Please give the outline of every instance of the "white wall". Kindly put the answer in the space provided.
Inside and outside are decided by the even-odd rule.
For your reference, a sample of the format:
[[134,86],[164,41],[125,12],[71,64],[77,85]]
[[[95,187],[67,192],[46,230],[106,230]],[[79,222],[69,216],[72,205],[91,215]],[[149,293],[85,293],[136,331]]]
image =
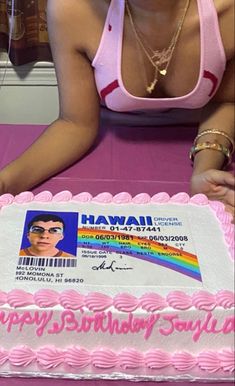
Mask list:
[[8,61],[7,63],[7,55],[3,53],[0,56],[0,123],[2,124],[7,123],[12,124],[16,123],[21,124],[48,124],[57,118],[58,114],[58,96],[56,79],[53,64],[46,62],[41,62],[15,67]]

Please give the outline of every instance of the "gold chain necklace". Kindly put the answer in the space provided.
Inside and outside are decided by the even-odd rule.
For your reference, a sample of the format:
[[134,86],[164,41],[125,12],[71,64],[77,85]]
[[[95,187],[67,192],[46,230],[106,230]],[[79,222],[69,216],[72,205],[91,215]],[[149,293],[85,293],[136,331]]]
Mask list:
[[163,77],[167,74],[168,68],[176,46],[186,15],[188,8],[189,8],[190,0],[187,0],[182,16],[179,21],[177,28],[172,38],[168,47],[160,51],[158,50],[153,50],[148,44],[143,42],[143,36],[141,40],[140,35],[143,35],[137,28],[133,20],[133,19],[128,2],[128,0],[126,0],[126,8],[130,23],[137,42],[149,61],[155,69],[154,73],[154,77],[150,85],[146,85],[146,90],[150,95],[153,91],[158,81],[158,76],[159,72]]

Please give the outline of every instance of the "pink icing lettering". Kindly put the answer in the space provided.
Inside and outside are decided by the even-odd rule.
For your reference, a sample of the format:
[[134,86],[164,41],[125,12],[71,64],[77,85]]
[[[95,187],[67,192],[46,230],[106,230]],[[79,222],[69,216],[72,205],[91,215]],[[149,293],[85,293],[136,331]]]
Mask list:
[[148,339],[152,333],[153,329],[154,326],[159,319],[160,318],[160,314],[151,314],[145,321],[146,331],[144,335],[144,339]]
[[174,326],[177,331],[181,332],[196,331],[192,336],[193,340],[196,341],[199,339],[201,332],[201,320],[199,319],[194,321],[192,320],[180,320],[176,319],[174,322]]
[[[224,332],[224,324],[221,328],[217,329],[216,328],[218,321],[218,320],[214,318],[211,312],[209,312],[206,316],[205,320],[201,328],[200,332],[196,335],[193,336],[195,342],[196,341],[197,341],[203,331],[209,334],[210,333],[217,334],[221,332]],[[225,321],[226,323],[226,320]]]
[[[77,329],[78,325],[78,323],[75,317],[75,315],[72,311],[66,310],[61,313],[60,318],[61,324],[58,323],[60,322],[53,322],[53,326],[48,331],[49,334],[58,334],[64,330],[65,329],[68,331],[73,331]],[[70,326],[67,326],[67,322],[68,324],[72,323],[71,324]]]
[[[208,328],[209,323],[212,317],[212,313],[210,312],[209,311],[206,315],[205,319],[203,323],[203,325],[201,320],[200,319],[197,331],[192,335],[194,342],[197,342],[199,339],[203,331],[207,332],[209,331]],[[202,326],[200,325],[202,324]]]
[[132,328],[131,332],[134,333],[138,333],[140,330],[145,328],[145,325],[143,319],[139,318],[135,318],[133,321]]
[[62,322],[60,326],[59,324],[56,320],[56,322],[53,322],[52,327],[47,330],[47,333],[50,334],[57,334],[63,331],[64,330],[64,326],[65,326]]
[[[194,320],[196,321],[191,320],[187,321],[176,320],[174,323],[174,328],[180,332],[185,331],[194,331],[193,335],[192,336],[194,342],[197,342],[199,339],[203,331],[206,331],[207,329],[208,324],[212,316],[211,312],[206,315],[206,319],[202,325],[202,321],[200,319]],[[182,328],[178,328],[179,325]]]
[[90,316],[83,316],[81,320],[81,325],[77,327],[77,332],[82,332],[86,333],[90,331],[92,323],[94,322],[94,317]]
[[0,323],[3,325],[7,323],[7,317],[5,320],[5,313],[6,312],[2,311],[0,313]]
[[128,332],[133,333],[137,333],[141,330],[146,330],[146,334],[148,335],[149,334],[150,335],[152,331],[150,333],[148,330],[149,326],[148,317],[147,319],[141,318],[134,318],[134,314],[130,313],[127,321],[122,321],[120,328],[120,332],[119,333],[127,334]]
[[175,329],[180,332],[187,331],[188,331],[189,328],[188,323],[187,321],[183,320],[176,320],[174,324]]
[[19,331],[22,331],[24,324],[33,324],[34,322],[35,321],[30,312],[24,312],[21,316],[20,314],[19,323]]
[[178,318],[178,315],[174,314],[170,315],[166,315],[162,318],[170,323],[170,325],[168,329],[166,328],[159,328],[160,335],[161,334],[165,336],[167,336],[173,333],[174,331],[174,319]]
[[45,312],[40,313],[37,311],[33,314],[28,311],[24,312],[21,314],[17,312],[9,312],[7,316],[5,312],[3,311],[1,312],[0,313],[0,323],[4,325],[5,323],[7,326],[7,332],[11,333],[12,329],[13,324],[14,325],[18,325],[18,329],[20,333],[22,331],[25,324],[28,325],[37,324],[35,325],[39,326],[36,330],[36,334],[40,336],[42,335],[46,326],[51,319],[53,315],[53,311],[48,312],[44,311]]
[[109,327],[104,328],[103,324],[104,322],[104,318],[105,320],[106,316],[104,312],[100,312],[102,313],[96,313],[94,320],[94,331],[96,332],[103,331],[101,332],[106,332],[108,328]]
[[111,311],[108,311],[107,316],[108,316],[107,323],[107,329],[111,335],[113,335],[115,331],[118,335],[120,333],[118,329],[119,325],[119,321],[117,319],[113,320],[112,313]]
[[78,327],[78,321],[76,320],[74,312],[68,311],[62,313],[62,318],[64,318],[66,323],[66,331],[76,331]]
[[222,330],[224,334],[232,333],[235,332],[235,317],[233,316],[226,318],[224,322]]
[[[146,318],[134,318],[133,314],[129,313],[127,319],[121,321],[117,319],[113,318],[112,312],[108,311],[107,313],[103,312],[94,314],[96,316],[83,316],[81,322],[80,326],[76,329],[78,333],[79,332],[89,332],[93,323],[93,328],[95,332],[101,331],[104,333],[108,332],[112,335],[114,334],[118,334],[137,333],[141,330],[145,331],[144,339],[148,339],[152,333],[153,328],[155,324],[160,317],[160,315],[156,314],[152,314]],[[54,323],[52,332],[60,333],[65,327],[65,322],[59,328],[58,323]],[[73,326],[72,328],[66,329],[70,331],[74,330]],[[75,319],[71,318],[70,322],[71,321],[75,322]],[[74,312],[70,311],[68,315],[70,315]]]
[[112,311],[111,313],[109,310],[108,315],[108,330],[110,333],[112,335],[116,333],[117,334],[121,334],[122,332],[120,324],[120,321],[117,319],[113,319]]
[[19,314],[16,312],[10,312],[7,317],[5,323],[9,323],[7,325],[7,332],[11,333],[10,332],[12,331],[12,327],[13,325],[17,325],[19,322]]
[[[145,318],[141,318],[135,317],[133,313],[126,314],[124,319],[121,320],[113,317],[112,311],[96,313],[90,315],[86,315],[80,310],[78,314],[70,310],[65,310],[60,314],[59,319],[52,321],[52,326],[46,330],[48,334],[58,334],[64,331],[70,332],[74,331],[78,333],[87,333],[91,330],[97,333],[100,332],[107,333],[111,335],[116,334],[136,334],[143,331],[143,338],[146,340],[151,336],[154,328],[161,317],[167,324],[159,327],[158,332],[162,335],[167,336],[176,332],[192,332],[192,338],[194,342],[198,341],[203,333],[210,334],[218,334],[220,333],[227,334],[235,332],[235,316],[230,316],[224,319],[218,327],[218,321],[211,312],[204,313],[204,318],[193,320],[188,320],[180,319],[179,314],[170,314],[164,315],[158,314],[151,314]],[[0,311],[0,325],[5,326],[7,332],[9,333],[13,330],[13,326],[17,326],[18,331],[21,333],[25,325],[33,325],[37,328],[35,331],[38,337],[43,335],[48,324],[53,319],[54,311],[34,311],[36,312],[25,311],[24,313]]]
[[211,314],[211,326],[208,327],[207,325],[207,327],[205,331],[205,332],[210,333],[215,333],[213,334],[219,333],[223,331],[223,328],[217,329],[216,328],[218,321],[217,319],[213,318],[212,314],[210,313],[208,314]]
[[128,319],[129,320],[125,320],[121,322],[120,331],[120,333],[126,334],[130,331],[135,332],[132,330],[133,314],[130,313]]
[[42,336],[47,325],[49,323],[53,316],[53,311],[46,311],[40,312],[36,311],[34,314],[34,318],[35,322],[38,327],[36,330],[36,333],[38,337]]
[[225,334],[233,332],[235,330],[234,325],[234,317],[230,317],[226,318],[221,328],[217,328],[218,320],[214,318],[211,312],[210,312],[205,315],[204,321],[199,319],[195,320],[196,321],[190,320],[181,320],[178,315],[167,315],[163,316],[163,319],[170,323],[170,326],[166,328],[158,328],[161,335],[168,336],[176,331],[181,332],[193,331],[194,332],[192,336],[193,341],[196,342],[200,339],[202,333],[204,332],[208,334],[210,333],[214,334],[218,334],[222,332]]

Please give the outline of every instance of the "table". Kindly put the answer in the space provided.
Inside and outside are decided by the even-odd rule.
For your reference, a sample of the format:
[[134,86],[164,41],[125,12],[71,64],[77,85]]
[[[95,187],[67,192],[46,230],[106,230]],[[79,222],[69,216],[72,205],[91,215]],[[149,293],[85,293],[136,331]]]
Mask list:
[[[188,155],[191,144],[196,132],[196,127],[167,126],[163,129],[151,127],[120,127],[116,126],[110,127],[106,126],[102,128],[95,147],[78,163],[36,188],[34,192],[49,190],[54,193],[64,190],[69,190],[74,194],[84,191],[88,191],[94,195],[107,190],[113,194],[123,191],[127,191],[133,195],[143,192],[147,192],[151,195],[160,191],[166,191],[171,195],[181,191],[189,192],[189,180],[192,169]],[[44,130],[45,126],[17,125],[0,125],[0,169],[18,155]]]
[[[194,126],[167,126],[163,128],[147,127],[124,127],[114,126],[105,126],[101,128],[100,135],[94,148],[81,161],[32,190],[36,193],[45,190],[49,190],[54,194],[62,190],[69,190],[74,194],[84,191],[87,191],[94,195],[106,191],[116,194],[122,191],[128,191],[132,196],[144,191],[152,195],[157,192],[165,191],[172,195],[180,191],[189,192],[189,180],[192,170],[188,155],[190,147],[198,129]],[[26,125],[0,125],[0,169],[29,146],[45,128],[44,126]],[[53,386],[55,380],[43,379],[0,378],[0,386]],[[79,386],[128,386],[134,384],[127,381],[88,381],[56,380],[56,385],[61,386],[72,386],[79,384]],[[156,382],[140,382],[136,385],[155,386]],[[178,382],[176,386],[186,386],[189,382]],[[172,385],[172,383],[162,382],[163,386]],[[201,383],[192,383],[196,386]],[[223,385],[220,383],[216,383],[217,386]]]

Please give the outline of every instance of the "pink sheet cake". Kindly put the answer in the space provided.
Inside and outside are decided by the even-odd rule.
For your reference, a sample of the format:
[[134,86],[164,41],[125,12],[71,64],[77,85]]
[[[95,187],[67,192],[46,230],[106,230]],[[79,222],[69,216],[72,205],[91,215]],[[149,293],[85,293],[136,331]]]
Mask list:
[[223,380],[230,381],[234,379],[234,306],[233,277],[234,229],[230,217],[219,202],[210,202],[204,195],[196,195],[191,198],[184,192],[171,197],[166,193],[160,193],[150,197],[147,193],[132,197],[127,193],[121,193],[114,196],[106,192],[94,197],[87,192],[74,196],[69,192],[62,192],[53,196],[49,191],[36,195],[26,192],[14,197],[7,194],[0,197],[0,374],[4,376],[30,376],[63,377],[82,379],[100,378],[162,381],[167,380]]

